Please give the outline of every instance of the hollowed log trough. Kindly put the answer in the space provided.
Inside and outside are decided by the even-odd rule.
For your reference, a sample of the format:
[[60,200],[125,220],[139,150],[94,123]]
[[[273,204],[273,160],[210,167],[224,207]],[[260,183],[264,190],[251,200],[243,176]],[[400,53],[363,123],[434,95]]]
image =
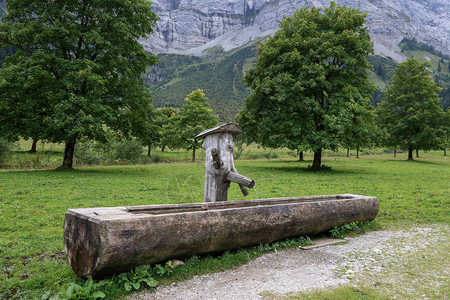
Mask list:
[[313,235],[351,222],[373,220],[377,214],[379,207],[378,198],[350,194],[321,196],[267,199],[223,202],[141,206],[70,209],[66,211],[64,227],[64,242],[66,255],[69,265],[77,275],[85,279],[91,277],[98,278],[129,270],[138,265],[162,262],[169,259],[186,257],[241,248],[303,235]]

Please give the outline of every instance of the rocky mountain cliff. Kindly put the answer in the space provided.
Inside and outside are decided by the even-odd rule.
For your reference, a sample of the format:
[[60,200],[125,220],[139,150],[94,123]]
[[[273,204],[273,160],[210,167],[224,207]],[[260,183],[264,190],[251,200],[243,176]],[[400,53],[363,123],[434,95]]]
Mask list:
[[[243,46],[268,35],[272,34],[278,29],[279,23],[284,15],[291,16],[295,9],[314,6],[318,7],[329,6],[329,0],[181,0],[153,0],[153,9],[160,18],[155,29],[155,33],[148,39],[140,41],[147,50],[154,53],[170,53],[191,54],[199,56],[206,53],[212,48],[226,51]],[[433,46],[437,50],[450,56],[450,1],[446,0],[335,0],[338,4],[360,8],[362,12],[367,12],[367,24],[375,44],[375,54],[391,57],[398,61],[404,58],[398,46],[404,37],[411,39],[413,38],[422,43]]]
[[[319,7],[328,6],[331,0],[152,0],[152,7],[160,18],[155,29],[155,33],[149,38],[141,41],[146,50],[155,53],[168,53],[191,54],[202,57],[210,48],[228,51],[249,44],[275,32],[278,28],[280,22],[284,15],[291,16],[296,8],[315,6]],[[450,0],[334,0],[339,4],[356,8],[368,13],[367,24],[375,44],[375,54],[391,57],[397,61],[401,61],[405,58],[398,47],[403,38],[414,39],[424,44],[429,45],[446,55],[450,55]],[[0,0],[0,16],[6,12],[5,0]]]

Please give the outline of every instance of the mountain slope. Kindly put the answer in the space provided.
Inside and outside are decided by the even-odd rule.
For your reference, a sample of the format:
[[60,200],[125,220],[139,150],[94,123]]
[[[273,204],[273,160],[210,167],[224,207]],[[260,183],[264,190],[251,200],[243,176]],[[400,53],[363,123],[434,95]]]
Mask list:
[[168,54],[160,54],[159,57],[161,62],[156,66],[152,68],[146,78],[147,85],[153,85],[151,88],[155,106],[159,107],[164,106],[181,107],[187,94],[198,88],[203,89],[214,112],[220,116],[221,121],[232,121],[242,105],[243,101],[250,92],[244,85],[242,81],[243,72],[250,64],[256,56],[256,46],[252,45],[227,54],[219,58],[201,58],[184,55]]
[[[183,99],[192,91],[198,88],[203,89],[213,109],[215,114],[219,114],[221,121],[232,121],[242,106],[245,98],[251,92],[242,84],[242,74],[250,67],[257,55],[255,45],[243,47],[236,51],[231,51],[219,57],[199,57],[188,55],[166,54],[158,54],[161,62],[156,66],[152,67],[146,78],[146,84],[152,89],[154,102],[156,107],[169,106],[178,108],[184,103]],[[450,71],[449,67],[450,61],[449,57],[442,54],[426,45],[409,40],[405,40],[402,44],[402,55],[409,57],[413,56],[422,61],[430,60],[434,78],[440,87],[444,88],[440,95],[441,103],[445,110],[450,106]],[[380,56],[370,56],[369,61],[373,67],[373,71],[369,72],[370,79],[378,87],[372,98],[372,104],[379,103],[384,97],[383,92],[387,87],[397,64],[393,59]],[[208,56],[212,52],[216,55],[221,55],[221,50],[215,47],[214,51],[209,51]]]

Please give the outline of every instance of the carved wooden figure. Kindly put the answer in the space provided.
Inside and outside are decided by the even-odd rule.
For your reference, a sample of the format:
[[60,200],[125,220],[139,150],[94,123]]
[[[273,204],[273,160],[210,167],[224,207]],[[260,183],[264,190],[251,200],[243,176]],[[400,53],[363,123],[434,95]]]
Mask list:
[[249,195],[246,187],[253,188],[255,182],[251,179],[239,174],[234,166],[233,153],[234,146],[233,141],[233,136],[241,133],[243,131],[235,124],[229,123],[211,129],[205,130],[195,137],[196,139],[205,138],[202,146],[205,151],[205,174],[204,197],[204,202],[227,201],[227,192],[231,182],[238,183],[244,196]]

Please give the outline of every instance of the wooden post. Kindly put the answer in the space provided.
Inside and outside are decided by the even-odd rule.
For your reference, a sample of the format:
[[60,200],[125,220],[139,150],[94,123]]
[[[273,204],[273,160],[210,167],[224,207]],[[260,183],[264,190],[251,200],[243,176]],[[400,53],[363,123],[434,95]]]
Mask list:
[[234,146],[233,141],[233,136],[242,132],[240,128],[235,124],[229,123],[211,129],[205,130],[194,138],[205,138],[202,146],[205,151],[205,174],[204,197],[204,202],[227,201],[227,192],[231,182],[238,183],[241,190],[244,196],[248,195],[247,187],[251,188],[255,185],[253,180],[239,174],[235,168],[234,164],[233,153]]

